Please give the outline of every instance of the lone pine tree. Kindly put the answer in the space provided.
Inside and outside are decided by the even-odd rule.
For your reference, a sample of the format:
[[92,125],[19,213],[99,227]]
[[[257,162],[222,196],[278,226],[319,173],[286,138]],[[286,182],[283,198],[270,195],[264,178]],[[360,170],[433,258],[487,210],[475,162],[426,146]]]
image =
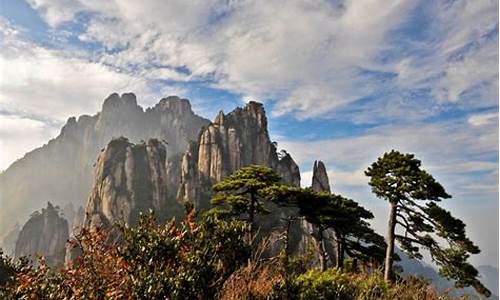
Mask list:
[[384,277],[389,282],[393,277],[393,255],[396,240],[403,251],[413,258],[422,259],[421,248],[428,249],[431,258],[440,268],[440,274],[445,277],[454,280],[457,287],[473,286],[479,293],[488,296],[492,293],[477,279],[478,272],[467,260],[471,254],[476,254],[481,251],[465,234],[465,224],[459,219],[452,216],[450,212],[440,207],[437,203],[444,199],[451,198],[440,183],[435,180],[431,175],[421,168],[421,161],[415,158],[413,154],[404,154],[394,150],[379,157],[364,173],[371,178],[369,182],[374,194],[378,197],[388,201],[390,205],[390,214],[388,223],[387,242]]

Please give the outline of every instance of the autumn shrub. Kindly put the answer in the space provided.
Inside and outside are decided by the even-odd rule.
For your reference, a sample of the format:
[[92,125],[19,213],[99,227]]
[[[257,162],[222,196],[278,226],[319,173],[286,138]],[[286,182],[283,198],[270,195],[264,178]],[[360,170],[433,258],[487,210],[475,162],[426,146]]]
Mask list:
[[49,268],[42,257],[37,264],[26,264],[18,269],[13,269],[16,277],[10,276],[10,282],[1,289],[3,299],[213,299],[228,277],[248,259],[249,248],[244,241],[244,235],[248,230],[246,224],[235,220],[225,221],[209,215],[196,219],[193,211],[178,225],[173,221],[162,224],[157,223],[153,214],[142,216],[136,226],[130,227],[123,225],[118,226],[119,238],[117,243],[111,243],[107,231],[97,228],[91,230],[83,229],[71,242],[73,246],[79,248],[81,254],[68,266],[58,269]]
[[234,272],[226,281],[218,295],[218,299],[223,300],[242,300],[247,299],[262,300],[266,299],[272,292],[274,286],[283,280],[282,274],[277,269],[275,265],[268,263],[262,264],[255,262],[250,262]]
[[124,299],[129,298],[131,289],[127,274],[128,264],[120,255],[116,247],[106,242],[107,233],[100,229],[93,230],[83,230],[71,241],[72,245],[81,249],[81,255],[69,266],[59,269],[52,269],[48,267],[42,256],[36,264],[26,264],[17,272],[14,286],[6,292],[8,299]]

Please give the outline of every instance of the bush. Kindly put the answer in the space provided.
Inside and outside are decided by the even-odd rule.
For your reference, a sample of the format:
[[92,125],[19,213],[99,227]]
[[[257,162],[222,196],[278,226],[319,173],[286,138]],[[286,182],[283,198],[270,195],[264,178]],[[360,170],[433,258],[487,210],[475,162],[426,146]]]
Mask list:
[[354,292],[353,288],[350,284],[348,274],[344,273],[338,269],[334,268],[323,272],[316,269],[311,270],[295,278],[288,284],[284,282],[276,286],[270,299],[295,299],[299,300],[314,299],[331,299],[346,300],[353,299],[352,296]]
[[213,298],[229,275],[233,273],[247,258],[249,253],[248,247],[244,242],[244,236],[248,228],[243,222],[234,220],[224,221],[213,215],[203,215],[200,221],[196,221],[192,211],[178,227],[173,220],[165,225],[157,225],[153,215],[143,217],[136,227],[130,228],[126,226],[121,227],[124,241],[124,245],[120,250],[121,254],[130,265],[129,272],[132,283],[132,295],[136,298],[156,299],[160,298],[183,299]]

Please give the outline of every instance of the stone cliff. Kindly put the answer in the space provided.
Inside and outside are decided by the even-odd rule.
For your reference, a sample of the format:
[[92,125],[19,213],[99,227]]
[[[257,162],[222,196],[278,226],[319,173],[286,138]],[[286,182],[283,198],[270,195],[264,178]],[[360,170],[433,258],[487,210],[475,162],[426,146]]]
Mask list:
[[78,118],[70,117],[58,136],[43,146],[28,153],[21,159],[12,164],[9,168],[0,174],[0,236],[18,220],[27,218],[31,212],[40,208],[47,200],[63,207],[70,202],[76,207],[85,205],[93,182],[93,165],[102,148],[106,146],[112,138],[123,136],[135,143],[152,138],[167,141],[170,170],[169,183],[173,198],[176,194],[176,187],[180,179],[180,158],[187,148],[190,141],[196,140],[201,127],[207,125],[209,121],[196,115],[192,110],[188,100],[175,97],[168,97],[161,100],[153,107],[144,110],[138,105],[134,94],[111,94],[103,103],[101,112],[93,116],[83,115]]
[[300,173],[298,167],[289,154],[284,153],[281,158],[278,154],[276,147],[270,140],[267,128],[267,118],[262,104],[255,102],[250,102],[243,108],[238,108],[226,115],[221,111],[212,123],[201,130],[197,143],[191,143],[182,159],[181,172],[181,182],[177,197],[179,202],[190,201],[197,207],[202,209],[208,207],[210,188],[212,184],[221,180],[239,168],[253,164],[258,164],[271,167],[280,174],[286,183],[296,186],[300,186]]
[[165,144],[155,139],[151,139],[139,144],[133,144],[123,137],[111,141],[101,153],[96,163],[94,185],[90,194],[86,210],[84,225],[86,227],[101,226],[108,227],[117,221],[123,220],[129,224],[135,224],[140,212],[145,212],[152,209],[160,220],[175,215],[176,200],[167,198],[167,150]]
[[28,256],[35,261],[37,255],[43,255],[46,261],[49,266],[56,266],[64,263],[65,249],[65,245],[69,237],[68,228],[68,223],[60,214],[59,208],[54,206],[49,202],[45,208],[41,212],[37,211],[33,213],[21,230],[18,237],[15,248],[15,257]]

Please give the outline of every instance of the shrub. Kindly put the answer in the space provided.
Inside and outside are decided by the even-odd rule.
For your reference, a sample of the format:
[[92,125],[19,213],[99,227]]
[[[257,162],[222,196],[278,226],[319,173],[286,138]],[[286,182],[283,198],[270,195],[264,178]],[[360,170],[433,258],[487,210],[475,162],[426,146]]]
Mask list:
[[248,226],[237,220],[223,221],[214,216],[202,216],[197,222],[192,211],[178,226],[172,221],[161,225],[157,224],[153,214],[142,216],[137,226],[132,228],[122,225],[118,227],[120,232],[118,245],[110,243],[109,235],[101,229],[83,230],[70,242],[81,250],[81,255],[65,268],[59,269],[50,269],[42,257],[37,265],[27,264],[18,269],[14,269],[16,275],[5,288],[0,288],[0,296],[4,299],[213,299],[227,278],[247,260],[249,251],[244,239]]
[[311,270],[295,278],[287,285],[283,282],[279,285],[276,286],[270,299],[295,299],[299,300],[314,299],[331,299],[346,300],[353,299],[354,290],[350,284],[348,274],[344,273],[341,270],[334,268],[322,272],[316,269]]
[[215,215],[202,215],[201,220],[196,222],[192,211],[178,227],[173,220],[163,225],[157,225],[153,215],[146,216],[141,219],[136,227],[130,228],[126,226],[121,227],[124,241],[124,245],[119,251],[130,265],[129,272],[132,283],[132,295],[137,298],[156,299],[160,298],[181,299],[213,298],[229,275],[247,260],[249,250],[243,239],[247,229],[247,225],[240,221],[233,220],[225,221],[220,219]]

